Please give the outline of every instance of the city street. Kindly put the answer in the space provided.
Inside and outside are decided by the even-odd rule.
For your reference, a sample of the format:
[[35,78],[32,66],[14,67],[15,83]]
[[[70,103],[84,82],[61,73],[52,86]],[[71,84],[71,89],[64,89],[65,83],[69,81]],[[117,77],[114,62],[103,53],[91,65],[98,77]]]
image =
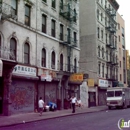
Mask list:
[[[111,110],[107,110],[99,112],[90,113],[80,114],[72,116],[69,116],[52,119],[39,121],[35,122],[27,123],[26,122],[22,124],[18,125],[5,127],[1,127],[0,130],[119,130],[118,125],[117,126],[119,119],[123,118],[126,121],[130,120],[130,114],[129,116],[130,110],[130,108],[126,108],[128,109],[120,109],[116,110],[116,109]],[[126,127],[125,130],[127,130]],[[42,116],[44,116],[43,114]],[[129,127],[128,129],[130,129]]]

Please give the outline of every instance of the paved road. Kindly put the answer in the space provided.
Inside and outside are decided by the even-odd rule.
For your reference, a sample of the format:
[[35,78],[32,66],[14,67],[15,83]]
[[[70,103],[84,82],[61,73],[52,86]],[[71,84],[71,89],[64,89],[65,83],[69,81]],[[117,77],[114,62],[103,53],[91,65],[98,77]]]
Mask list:
[[[4,127],[0,128],[0,130],[119,130],[117,124],[119,119],[124,118],[126,122],[127,121],[130,120],[130,108],[126,109],[124,109],[114,110],[116,109],[104,111],[92,113],[83,114],[71,116],[58,118],[54,119],[38,121],[37,122],[25,123],[13,126]],[[127,130],[126,128],[122,130]]]

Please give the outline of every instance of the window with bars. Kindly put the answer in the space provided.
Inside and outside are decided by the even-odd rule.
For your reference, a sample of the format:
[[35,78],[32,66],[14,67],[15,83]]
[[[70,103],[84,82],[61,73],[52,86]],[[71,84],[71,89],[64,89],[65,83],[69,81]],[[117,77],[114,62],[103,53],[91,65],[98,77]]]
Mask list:
[[25,25],[30,26],[30,8],[31,10],[30,6],[26,5],[25,6]]
[[46,24],[47,26],[46,21],[46,15],[42,15],[42,32],[45,33],[46,33]]
[[42,50],[41,63],[42,67],[46,67],[46,51],[44,47]]
[[51,23],[51,34],[54,38],[55,36],[55,20],[52,20]]
[[29,64],[30,60],[30,47],[28,43],[25,43],[24,48],[24,62],[25,64]]

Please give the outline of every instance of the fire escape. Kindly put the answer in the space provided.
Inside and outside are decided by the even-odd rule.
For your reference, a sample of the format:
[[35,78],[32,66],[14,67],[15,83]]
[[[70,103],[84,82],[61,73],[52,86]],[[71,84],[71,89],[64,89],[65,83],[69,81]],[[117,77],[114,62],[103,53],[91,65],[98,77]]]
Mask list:
[[[4,20],[6,20],[10,18],[15,19],[16,21],[17,18],[16,11],[12,6],[7,4],[8,3],[5,3],[0,0],[0,24],[2,24]],[[2,47],[1,41],[2,43],[2,38],[0,35],[0,57],[1,59],[10,60],[16,60],[16,56],[14,50],[11,49],[6,46],[3,45]]]
[[107,61],[107,65],[110,66],[110,74],[107,73],[106,75],[106,79],[113,81],[118,81],[118,75],[117,73],[118,69],[117,71],[118,67],[118,60],[115,52],[117,49],[117,41],[116,32],[116,28],[117,24],[115,20],[116,15],[116,11],[109,8],[105,7],[106,14],[108,15],[109,21],[107,25],[106,24],[106,29],[109,33],[109,43],[106,43],[106,46],[110,53],[110,57]]
[[63,41],[59,43],[62,44],[62,45],[67,47],[67,62],[68,62],[65,66],[65,71],[70,72],[75,72],[77,71],[77,67],[76,66],[71,64],[72,54],[73,48],[77,47],[77,36],[76,36],[77,34],[75,33],[74,37],[71,37],[71,28],[73,27],[73,23],[76,22],[77,18],[77,14],[75,9],[73,9],[74,5],[75,5],[73,0],[66,0],[64,4],[63,0],[61,0],[60,7],[60,11],[59,13],[62,18],[64,18],[64,19],[68,25],[69,28],[67,28],[67,33],[64,38],[65,39],[61,38],[64,36],[60,35],[60,40],[61,40]]

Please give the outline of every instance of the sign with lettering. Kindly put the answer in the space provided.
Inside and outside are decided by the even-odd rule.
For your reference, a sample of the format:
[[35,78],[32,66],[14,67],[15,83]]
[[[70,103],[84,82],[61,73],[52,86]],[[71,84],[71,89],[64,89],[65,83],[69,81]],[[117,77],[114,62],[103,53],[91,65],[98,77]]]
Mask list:
[[1,59],[0,61],[0,77],[2,77],[3,69],[3,63]]
[[99,87],[107,87],[112,86],[112,82],[107,80],[99,79]]
[[82,82],[83,80],[83,74],[79,74],[78,73],[74,74],[70,75],[70,76],[69,80],[73,82]]
[[21,65],[16,65],[14,68],[12,73],[15,74],[20,74],[25,75],[36,76],[36,68],[32,67],[25,66]]

